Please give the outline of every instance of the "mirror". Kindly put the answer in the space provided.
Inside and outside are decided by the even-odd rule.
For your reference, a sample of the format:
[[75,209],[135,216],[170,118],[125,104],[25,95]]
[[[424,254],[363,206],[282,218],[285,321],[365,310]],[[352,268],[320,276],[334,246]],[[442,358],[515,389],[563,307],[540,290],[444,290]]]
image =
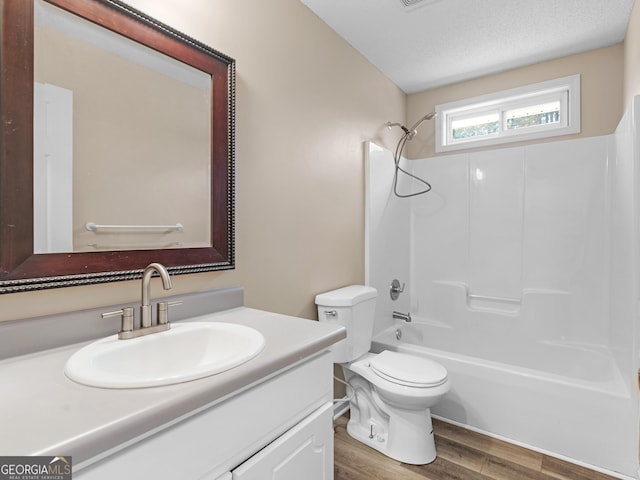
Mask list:
[[[2,115],[0,162],[0,293],[139,278],[145,265],[155,261],[165,264],[173,274],[229,269],[234,267],[234,190],[235,62],[230,58],[115,0],[2,0],[2,43],[0,47],[0,104]],[[55,147],[45,139],[54,129]],[[57,155],[64,160],[53,162],[46,159]],[[103,114],[111,109],[115,118]]]
[[41,0],[35,0],[34,61],[34,253],[57,253],[108,250],[127,250],[210,246],[210,216],[211,75],[190,66]]

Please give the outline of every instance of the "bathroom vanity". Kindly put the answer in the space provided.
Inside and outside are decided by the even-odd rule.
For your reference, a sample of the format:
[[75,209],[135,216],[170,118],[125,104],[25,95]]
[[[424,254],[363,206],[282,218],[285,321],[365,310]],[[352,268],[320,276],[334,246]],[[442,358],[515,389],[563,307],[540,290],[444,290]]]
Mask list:
[[[69,380],[63,372],[67,359],[87,342],[11,357],[0,362],[0,380],[3,394],[0,398],[0,423],[3,433],[0,439],[0,455],[72,456],[73,478],[82,480],[143,478],[192,480],[313,479],[333,479],[332,377],[333,367],[328,347],[346,336],[343,328],[239,306],[218,312],[188,317],[187,321],[235,323],[257,329],[266,339],[265,347],[256,357],[230,370],[194,381],[149,388],[111,389],[86,386]],[[0,335],[8,334],[7,325],[0,327]]]

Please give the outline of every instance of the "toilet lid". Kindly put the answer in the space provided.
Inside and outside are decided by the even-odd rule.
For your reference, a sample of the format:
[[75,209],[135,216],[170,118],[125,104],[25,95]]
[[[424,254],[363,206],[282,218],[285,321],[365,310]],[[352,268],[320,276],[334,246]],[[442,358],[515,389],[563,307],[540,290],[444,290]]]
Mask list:
[[375,373],[381,377],[391,382],[402,385],[416,387],[433,387],[443,384],[447,379],[447,371],[443,366],[435,362],[422,357],[390,351],[384,351],[370,359],[370,366]]

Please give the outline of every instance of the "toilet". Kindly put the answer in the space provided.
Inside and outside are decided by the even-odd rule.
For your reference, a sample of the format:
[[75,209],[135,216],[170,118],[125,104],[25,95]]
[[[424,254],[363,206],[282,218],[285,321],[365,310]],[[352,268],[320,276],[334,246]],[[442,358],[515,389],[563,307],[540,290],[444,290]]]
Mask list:
[[377,354],[369,352],[372,337],[377,290],[368,286],[353,285],[317,295],[315,299],[320,321],[334,323],[344,326],[347,331],[347,338],[332,346],[333,362],[342,365],[346,382],[349,386],[350,419],[347,425],[347,430],[350,436],[392,458],[405,463],[420,465],[435,461],[436,454],[430,410],[451,388],[446,369],[442,365],[425,358],[409,354],[390,351],[383,351]]

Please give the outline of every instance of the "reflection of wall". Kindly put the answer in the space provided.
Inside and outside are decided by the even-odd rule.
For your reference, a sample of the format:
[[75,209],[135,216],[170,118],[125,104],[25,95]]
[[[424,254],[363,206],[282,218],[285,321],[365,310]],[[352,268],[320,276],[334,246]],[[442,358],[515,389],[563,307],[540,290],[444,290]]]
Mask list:
[[[74,92],[74,177],[73,182],[74,204],[74,251],[108,250],[165,246],[210,246],[210,173],[209,166],[210,129],[210,106],[209,93],[191,86],[51,29],[40,27],[36,43],[36,80],[66,88]],[[87,230],[84,225],[89,221],[100,224],[159,225],[182,223],[183,232],[144,231],[138,230],[94,233]],[[180,137],[163,134],[169,131],[183,132]]]
[[624,73],[624,99],[626,105],[632,100],[633,96],[640,94],[640,3],[634,3],[630,20],[627,29],[624,45],[624,58],[625,62]]

